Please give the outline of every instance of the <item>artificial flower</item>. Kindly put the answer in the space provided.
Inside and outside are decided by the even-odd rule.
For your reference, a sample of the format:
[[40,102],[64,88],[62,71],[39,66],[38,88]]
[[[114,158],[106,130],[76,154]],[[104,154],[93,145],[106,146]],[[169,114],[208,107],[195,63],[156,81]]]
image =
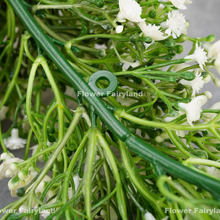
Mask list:
[[28,142],[25,139],[19,138],[19,130],[17,128],[13,128],[11,132],[11,137],[10,137],[6,140],[4,140],[6,147],[12,150],[21,149],[19,148],[24,148],[26,143]]
[[200,119],[200,115],[202,111],[201,107],[207,102],[207,97],[203,95],[199,96],[198,96],[192,99],[191,102],[187,103],[179,103],[178,105],[184,110],[185,110],[187,118],[187,122],[192,126],[193,126],[192,122],[194,122]]
[[118,25],[116,28],[116,33],[121,33],[123,30],[124,26],[122,25]]
[[186,23],[185,16],[181,13],[177,11],[173,11],[168,13],[168,19],[164,22],[161,23],[161,27],[166,28],[167,28],[165,32],[168,36],[171,36],[171,34],[173,38],[177,38],[178,37],[183,33],[186,31]]
[[134,0],[119,0],[119,5],[120,11],[117,17],[119,22],[125,22],[127,20],[134,22],[141,22],[145,20],[140,17],[142,13],[142,9],[140,5]]
[[209,99],[211,99],[213,97],[211,92],[209,91],[204,91],[203,94]]
[[185,80],[183,79],[178,82],[181,83],[183,85],[191,86],[192,88],[192,96],[194,97],[196,93],[197,93],[203,88],[204,84],[203,77],[202,78],[201,73],[198,73],[198,70],[195,76],[194,80],[188,81],[189,80]]
[[[79,186],[81,179],[79,176],[79,174],[76,174],[73,178],[74,183],[75,187],[75,192],[76,192]],[[68,190],[68,194],[70,200],[71,199],[73,195],[72,189],[71,186]]]
[[138,25],[142,31],[144,36],[147,37],[147,36],[151,38],[153,39],[151,40],[157,40],[155,41],[163,40],[169,36],[164,36],[164,33],[159,30],[160,28],[160,26],[157,26],[154,24],[155,25],[149,24],[147,26],[145,21],[142,22],[141,21]]
[[144,216],[145,220],[156,220],[156,219],[150,212],[146,212]]
[[12,178],[8,183],[8,187],[11,192],[11,196],[14,197],[16,197],[16,193],[17,189],[25,186],[25,181],[18,178],[20,177],[16,176]]
[[38,192],[43,193],[44,190],[46,186],[46,184],[50,182],[51,181],[51,177],[50,177],[47,175],[46,174],[40,183],[37,187],[35,191]]
[[171,2],[176,8],[184,10],[188,8],[185,6],[185,0],[159,0],[159,2]]
[[214,59],[218,57],[220,53],[220,40],[216,41],[213,45],[212,43],[209,47],[208,45],[207,51],[208,49],[208,58]]
[[10,155],[6,156],[4,155],[6,154],[5,152],[3,156],[1,154],[1,160],[4,157],[5,158],[3,163],[0,166],[0,180],[6,177],[6,178],[11,177],[17,175],[18,171],[18,169],[12,169],[11,165],[13,165],[15,163],[19,163],[23,161],[24,160],[18,159],[20,158],[11,157]]
[[199,47],[197,43],[196,45],[196,48],[193,54],[191,55],[186,56],[185,59],[190,59],[197,62],[202,70],[204,68],[202,67],[206,64],[204,63],[207,62],[207,56],[205,51],[203,50],[205,49],[200,46]]
[[14,157],[13,154],[9,153],[10,152],[4,152],[6,153],[2,153],[0,156],[0,161],[3,160],[7,160]]
[[10,107],[4,106],[3,105],[0,111],[0,120],[2,120],[6,119],[6,114],[9,108]]

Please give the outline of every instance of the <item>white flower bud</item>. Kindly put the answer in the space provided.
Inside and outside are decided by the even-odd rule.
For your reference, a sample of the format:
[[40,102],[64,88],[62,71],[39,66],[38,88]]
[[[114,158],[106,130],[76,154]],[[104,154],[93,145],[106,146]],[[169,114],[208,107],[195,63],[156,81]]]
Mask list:
[[18,164],[14,163],[13,162],[10,166],[10,169],[13,171],[17,171],[19,168]]
[[155,139],[156,142],[159,143],[163,142],[164,140],[161,136],[157,136]]
[[154,216],[149,212],[145,213],[144,217],[145,219],[146,220],[156,220]]
[[19,182],[19,178],[14,179],[16,178],[11,179],[8,183],[8,186],[9,190],[14,190],[18,188]]
[[116,28],[116,33],[120,33],[124,31],[123,30],[124,26],[122,25],[118,25]]
[[18,177],[22,180],[26,180],[29,176],[27,171],[27,173],[22,171],[22,170],[18,173]]
[[209,99],[213,98],[212,97],[212,93],[210,91],[206,91],[202,93]]
[[214,84],[218,87],[220,87],[220,79],[216,78],[213,79]]
[[8,178],[12,176],[13,175],[13,171],[9,169],[7,169],[5,173],[5,177]]
[[6,152],[4,153],[2,153],[0,157],[0,160],[7,160],[13,157],[14,157],[13,154]]
[[206,83],[210,82],[211,78],[212,77],[208,74],[204,79],[203,77],[203,81]]
[[103,208],[100,212],[101,217],[105,219],[106,215],[108,214],[106,212]]

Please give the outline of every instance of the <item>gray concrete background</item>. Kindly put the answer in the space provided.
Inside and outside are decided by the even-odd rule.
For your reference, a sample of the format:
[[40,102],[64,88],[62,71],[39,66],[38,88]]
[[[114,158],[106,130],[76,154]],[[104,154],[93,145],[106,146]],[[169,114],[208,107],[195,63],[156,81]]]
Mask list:
[[[186,19],[190,21],[190,26],[188,29],[188,35],[194,37],[204,37],[210,34],[216,34],[216,40],[220,39],[220,0],[193,0],[193,4],[187,5],[188,9],[180,11],[186,15]],[[0,180],[0,208],[2,208],[6,205],[15,200],[16,199],[11,197],[7,185],[8,179],[3,179],[5,180]],[[220,100],[219,92],[220,88],[217,88],[210,83],[205,86],[204,90],[208,90],[213,93],[213,97],[208,103],[209,106]],[[13,153],[17,156],[21,158],[24,156],[23,151],[14,151]],[[3,121],[3,133],[10,125],[8,121]]]

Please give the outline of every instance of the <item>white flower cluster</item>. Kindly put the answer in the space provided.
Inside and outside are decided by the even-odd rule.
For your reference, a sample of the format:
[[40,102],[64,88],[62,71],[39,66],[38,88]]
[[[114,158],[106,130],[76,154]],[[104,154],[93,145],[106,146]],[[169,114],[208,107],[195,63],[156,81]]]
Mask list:
[[[145,19],[141,19],[142,10],[141,6],[134,0],[119,0],[119,4],[120,12],[118,13],[117,20],[118,21],[122,23],[128,20],[128,21],[138,23],[138,25],[142,31],[143,35],[146,37],[151,37],[153,41],[154,40],[158,41],[163,40],[170,36],[174,36],[172,37],[175,38],[179,37],[182,33],[186,33],[186,23],[185,16],[181,13],[180,12],[175,10],[168,13],[168,19],[164,22],[161,23],[161,26],[157,26],[154,24],[146,24]],[[182,0],[171,0],[172,4],[179,9],[186,9],[185,3],[186,4],[192,3],[190,2],[192,1]],[[119,25],[116,29],[116,33],[121,33],[123,30],[123,25]],[[159,2],[169,2],[169,0],[162,0]],[[164,34],[164,32],[160,29],[162,28],[166,29]]]

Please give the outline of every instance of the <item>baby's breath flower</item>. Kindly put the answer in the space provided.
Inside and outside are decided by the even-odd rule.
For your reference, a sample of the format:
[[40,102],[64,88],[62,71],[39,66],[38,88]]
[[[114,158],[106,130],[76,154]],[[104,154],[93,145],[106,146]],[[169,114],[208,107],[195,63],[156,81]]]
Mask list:
[[220,40],[216,41],[213,45],[212,43],[208,48],[208,58],[214,59],[217,58],[220,53]]
[[14,157],[13,154],[9,153],[10,152],[4,152],[6,153],[2,153],[0,156],[0,161],[3,160],[7,160]]
[[212,97],[212,93],[209,91],[204,91],[203,94],[209,99],[213,98]]
[[147,214],[146,212],[144,216],[145,220],[156,220],[156,219],[150,212],[147,212]]
[[171,34],[173,38],[177,38],[178,37],[183,33],[186,31],[186,23],[185,16],[181,13],[175,10],[176,11],[169,12],[168,15],[168,19],[166,21],[161,23],[161,27],[166,28],[167,28],[165,32],[168,36],[171,36]]
[[159,2],[171,2],[176,8],[184,10],[188,8],[184,5],[186,4],[185,0],[159,0]]
[[6,114],[9,108],[10,107],[4,106],[3,105],[0,111],[0,120],[2,120],[6,119]]
[[198,96],[192,99],[192,101],[186,104],[187,103],[179,103],[178,105],[184,110],[185,110],[187,118],[187,122],[192,126],[193,126],[192,122],[194,122],[200,119],[200,115],[202,111],[201,107],[207,102],[207,97],[203,95],[199,96]]
[[26,143],[28,142],[24,139],[19,138],[19,130],[17,128],[13,128],[11,132],[11,137],[10,137],[6,140],[4,140],[6,147],[12,150],[21,149],[19,148],[24,148]]
[[200,46],[199,47],[197,43],[196,45],[196,48],[193,54],[191,55],[186,56],[185,59],[190,59],[196,61],[199,65],[202,70],[204,68],[202,67],[206,64],[204,63],[207,62],[207,56],[205,51],[203,50],[205,49]]
[[[74,183],[75,187],[75,192],[76,192],[79,186],[81,179],[79,176],[79,174],[76,174],[73,178]],[[70,200],[71,199],[73,195],[72,189],[71,186],[68,190],[68,194]]]
[[121,33],[123,30],[124,26],[122,25],[118,25],[116,28],[116,33]]
[[152,40],[156,40],[157,41],[162,40],[168,37],[169,36],[164,36],[164,33],[159,30],[160,28],[160,26],[156,26],[154,23],[153,25],[151,24],[146,25],[145,21],[141,22],[138,25],[142,31],[144,36],[147,37],[147,36],[152,38]]
[[7,158],[0,166],[0,180],[6,177],[6,178],[9,177],[15,176],[18,172],[19,171],[15,170],[10,169],[11,165],[15,163],[19,163],[23,161],[24,160],[18,159],[20,158],[16,158],[12,157],[14,158]]
[[120,11],[117,17],[119,22],[125,22],[127,20],[134,22],[141,22],[145,20],[140,17],[142,13],[142,9],[140,5],[134,0],[119,0],[119,5]]
[[50,177],[47,175],[45,175],[43,179],[40,183],[36,189],[36,192],[44,193],[43,192],[45,188],[46,184],[47,183],[51,181],[51,177]]
[[195,76],[195,79],[190,81],[186,80],[183,79],[178,82],[181,83],[183,85],[191,86],[193,91],[192,92],[192,96],[194,97],[196,93],[197,93],[203,88],[204,84],[203,77],[202,78],[201,73],[198,73],[198,70]]

